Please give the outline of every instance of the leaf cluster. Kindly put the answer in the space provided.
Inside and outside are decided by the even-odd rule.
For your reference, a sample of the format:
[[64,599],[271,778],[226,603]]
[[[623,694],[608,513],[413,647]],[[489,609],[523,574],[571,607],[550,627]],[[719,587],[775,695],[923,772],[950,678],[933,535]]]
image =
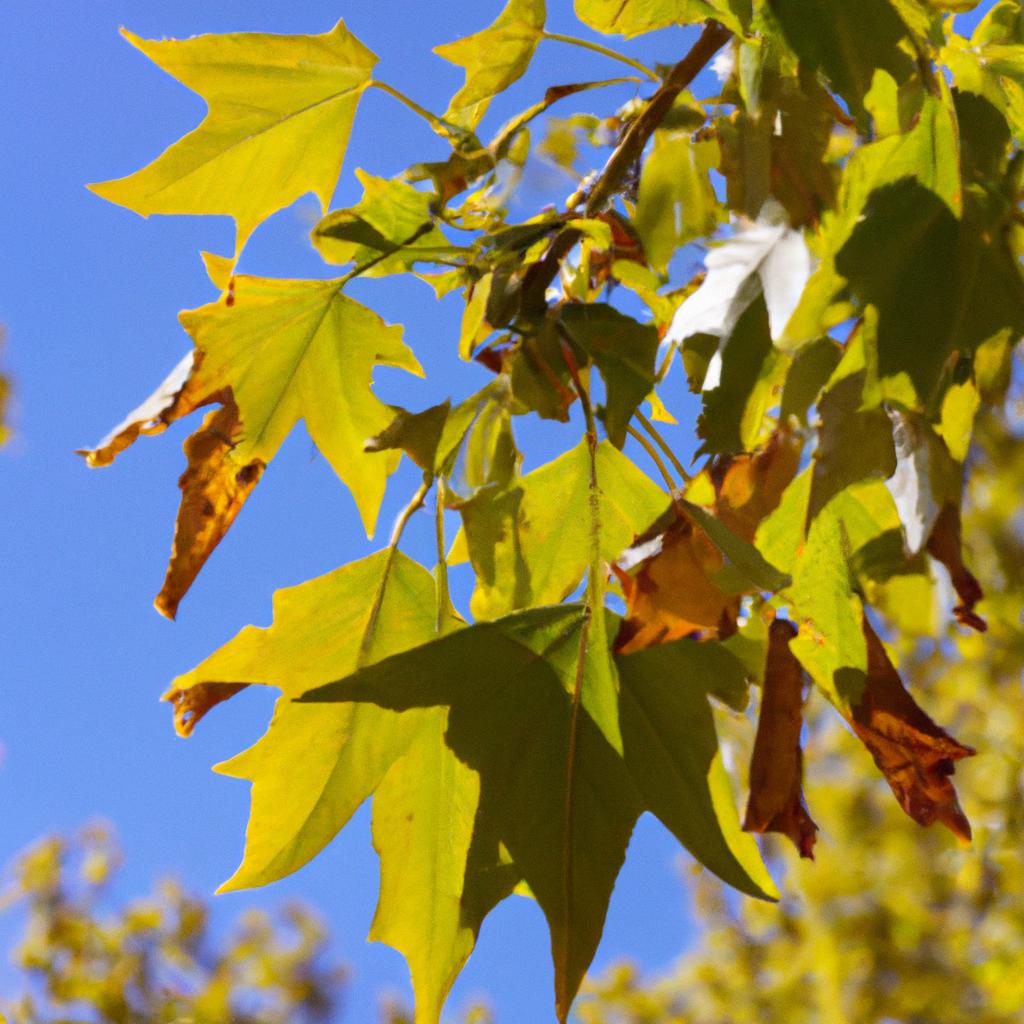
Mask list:
[[[972,754],[915,703],[881,638],[949,622],[983,632],[982,586],[964,562],[960,505],[976,412],[1003,399],[1024,317],[1020,219],[1023,21],[1018,0],[1000,0],[968,40],[940,0],[815,0],[576,0],[577,17],[598,34],[635,36],[681,24],[702,27],[675,65],[652,69],[598,41],[548,32],[543,0],[510,0],[491,26],[436,51],[466,71],[465,83],[440,117],[372,75],[377,57],[341,23],[319,36],[240,34],[132,44],[208,102],[207,119],[143,170],[92,189],[140,213],[227,214],[238,226],[233,255],[203,254],[217,298],[180,318],[193,346],[159,389],[85,456],[94,467],[200,409],[209,409],[189,439],[171,562],[156,606],[170,617],[299,419],[351,494],[371,535],[389,477],[405,456],[423,473],[385,548],[275,597],[273,626],[246,629],[168,689],[179,730],[187,734],[210,708],[255,683],[282,690],[266,736],[218,769],[253,784],[245,858],[228,887],[266,884],[304,865],[370,796],[383,882],[371,935],[403,951],[412,969],[419,1022],[434,1022],[488,912],[514,892],[536,898],[550,925],[557,1018],[565,1021],[600,937],[608,901],[637,816],[652,811],[702,864],[744,893],[772,899],[775,891],[749,832],[784,832],[810,858],[817,828],[803,797],[801,735],[805,678],[830,701],[868,750],[906,813],[925,826],[939,820],[965,842],[972,833],[951,781],[955,762]],[[423,374],[401,331],[345,291],[354,278],[408,273],[466,301],[450,347],[486,380],[476,392],[423,410],[402,410],[378,398],[371,383],[377,365]],[[534,148],[530,132],[555,104],[624,79],[553,85],[485,142],[479,134],[491,100],[525,75],[539,45],[583,46],[629,68],[638,95],[622,109],[549,120],[546,142]],[[419,114],[451,151],[389,180],[359,170],[364,197],[351,208],[328,211],[361,95],[376,87]],[[326,262],[344,269],[334,280],[280,280],[235,272],[243,246],[260,221],[310,191],[324,207],[311,241]],[[762,688],[761,715],[742,830],[716,736],[711,699],[742,709],[752,684]],[[539,153],[574,176],[574,193],[519,222],[510,218],[510,195]],[[700,398],[695,465],[687,469],[658,429],[684,380]],[[524,474],[515,421],[528,415],[567,424],[563,455]],[[404,527],[433,494],[438,562],[431,573],[400,550]],[[476,576],[467,618],[452,606],[446,567],[466,560]],[[680,273],[697,242],[711,246],[696,277]],[[581,169],[581,139],[605,156],[600,169]],[[462,528],[448,551],[444,511],[458,512]],[[940,610],[946,573],[957,596],[951,614]],[[714,59],[718,91],[697,76]]]

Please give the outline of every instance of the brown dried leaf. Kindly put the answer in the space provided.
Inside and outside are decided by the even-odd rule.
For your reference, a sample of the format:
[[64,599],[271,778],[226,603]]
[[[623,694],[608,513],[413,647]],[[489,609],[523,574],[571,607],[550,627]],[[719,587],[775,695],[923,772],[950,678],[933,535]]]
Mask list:
[[853,709],[850,724],[871,753],[906,813],[924,827],[940,820],[963,842],[971,839],[971,827],[959,804],[951,779],[956,760],[976,754],[974,750],[959,743],[933,722],[908,693],[876,633],[865,617],[863,627],[867,648],[867,678],[861,702]]
[[194,409],[198,403],[190,405],[185,394],[186,386],[193,369],[194,353],[189,351],[154,392],[132,411],[93,449],[79,449],[75,453],[84,456],[89,466],[95,468],[110,465],[118,454],[133,444],[140,434],[158,434],[173,422]]
[[710,578],[724,566],[724,557],[703,531],[681,508],[677,508],[673,519],[664,531],[639,538],[632,550],[647,554],[635,576],[615,566],[626,597],[627,613],[616,638],[616,652],[627,653],[696,633],[729,635],[734,631],[740,598],[725,593]]
[[213,550],[221,540],[262,475],[266,463],[258,459],[242,464],[232,457],[240,432],[239,411],[229,392],[216,397],[225,404],[206,416],[200,429],[186,440],[183,446],[189,465],[179,480],[182,498],[177,518],[171,558],[163,586],[155,601],[156,609],[173,620],[179,603]]
[[750,771],[750,793],[743,828],[753,833],[776,832],[787,836],[797,848],[801,857],[812,859],[817,829],[805,805],[802,788],[802,753],[800,735],[803,723],[803,672],[800,664],[790,650],[789,643],[798,631],[792,622],[776,618],[771,624],[758,724]]
[[198,723],[214,706],[228,699],[250,684],[246,683],[201,682],[184,689],[173,689],[163,698],[173,704],[174,726],[178,736],[189,737]]
[[712,473],[716,492],[715,515],[736,534],[752,543],[759,523],[778,506],[783,493],[798,471],[803,441],[799,435],[783,427],[775,432],[764,446],[756,451],[716,460]]
[[987,631],[987,622],[974,611],[974,606],[985,596],[978,581],[966,567],[962,559],[961,525],[959,509],[954,505],[946,503],[941,510],[932,529],[927,545],[927,552],[946,567],[950,574],[951,580],[961,602],[952,610],[957,621],[980,632]]

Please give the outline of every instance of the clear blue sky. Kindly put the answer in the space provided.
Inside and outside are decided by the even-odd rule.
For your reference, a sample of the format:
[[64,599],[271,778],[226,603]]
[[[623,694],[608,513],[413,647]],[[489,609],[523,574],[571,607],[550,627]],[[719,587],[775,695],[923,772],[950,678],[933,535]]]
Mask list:
[[[326,32],[339,17],[382,58],[377,74],[440,112],[463,74],[431,54],[429,48],[484,26],[499,12],[500,1],[314,0],[299,4],[251,0],[62,3],[55,0],[7,0],[2,15],[7,55],[0,100],[4,146],[0,225],[0,320],[9,330],[3,361],[16,387],[16,438],[0,456],[3,502],[0,506],[0,657],[3,665],[0,725],[0,861],[49,830],[71,830],[94,815],[113,821],[125,846],[127,865],[119,895],[142,894],[156,875],[172,871],[198,892],[211,893],[240,859],[248,805],[246,785],[210,774],[209,767],[253,742],[264,730],[276,691],[254,687],[208,717],[188,743],[174,737],[168,706],[157,701],[167,682],[249,623],[268,624],[272,593],[369,553],[353,503],[300,427],[293,433],[182,606],[177,623],[168,623],[151,608],[168,556],[187,424],[139,443],[110,469],[90,472],[72,450],[93,443],[154,387],[189,345],[175,314],[215,297],[198,258],[200,249],[230,252],[233,234],[226,218],[139,218],[88,193],[83,184],[135,171],[201,119],[205,105],[118,37],[119,24],[147,38],[245,30],[297,33]],[[217,920],[225,923],[245,907],[301,898],[317,906],[331,923],[337,952],[355,968],[343,1021],[372,1022],[381,990],[408,991],[405,963],[389,948],[364,942],[376,899],[377,875],[366,807],[341,837],[307,868],[266,890],[216,897]],[[643,819],[615,894],[596,968],[629,955],[651,970],[668,965],[692,936],[679,869],[683,856],[659,825]],[[488,992],[502,1024],[553,1020],[547,933],[540,910],[517,897],[494,912],[448,1006],[454,1011],[474,993]],[[440,302],[419,282],[358,281],[352,293],[406,329],[406,338],[434,380],[428,384],[381,372],[378,395],[418,408],[478,388],[490,375],[480,367],[455,364],[459,297]],[[360,195],[353,168],[390,176],[414,161],[444,157],[444,145],[414,116],[381,93],[363,100],[334,206],[350,205]],[[280,213],[259,230],[244,254],[241,270],[272,276],[332,276],[305,241],[317,209],[311,197]],[[538,99],[547,85],[619,74],[618,67],[595,55],[545,43],[528,79],[495,104],[487,128]],[[578,430],[516,422],[531,466],[573,446]],[[672,29],[622,47],[649,62],[679,59],[694,32]],[[569,180],[535,169],[525,188],[523,214],[571,192]],[[392,485],[381,519],[383,532],[418,479],[407,467]],[[583,35],[566,1],[552,0],[549,29]],[[584,94],[578,108],[612,109],[631,94],[630,89]],[[695,413],[680,373],[666,398],[686,423]],[[409,551],[430,561],[427,522],[411,529]],[[0,948],[9,949],[14,924],[0,919]],[[10,994],[16,978],[0,964],[0,992]]]

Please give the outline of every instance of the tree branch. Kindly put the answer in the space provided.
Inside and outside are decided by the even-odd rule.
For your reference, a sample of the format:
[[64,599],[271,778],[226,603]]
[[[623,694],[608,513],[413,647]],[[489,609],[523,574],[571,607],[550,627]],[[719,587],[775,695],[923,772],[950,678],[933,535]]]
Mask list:
[[[630,167],[641,154],[652,134],[668,114],[680,92],[688,86],[722,46],[732,37],[732,31],[715,21],[707,21],[701,35],[686,56],[674,66],[662,85],[654,94],[645,109],[631,125],[610,157],[586,199],[585,216],[592,217],[602,209],[620,186]],[[556,276],[562,262],[582,236],[575,228],[565,228],[556,236],[544,257],[526,273],[523,284],[523,308],[528,314],[541,312],[545,304],[545,292]]]

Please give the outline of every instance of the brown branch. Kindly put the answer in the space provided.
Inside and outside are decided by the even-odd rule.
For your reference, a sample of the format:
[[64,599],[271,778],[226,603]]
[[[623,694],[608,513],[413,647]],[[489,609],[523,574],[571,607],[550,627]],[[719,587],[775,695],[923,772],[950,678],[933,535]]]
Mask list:
[[[675,65],[643,111],[630,125],[619,144],[609,158],[589,194],[584,209],[585,217],[592,217],[602,209],[618,189],[633,163],[639,158],[651,136],[670,111],[679,93],[689,85],[717,52],[732,36],[732,31],[715,21],[707,21],[698,39],[686,56]],[[528,314],[539,314],[545,305],[545,292],[556,276],[562,262],[582,236],[575,228],[565,228],[556,236],[544,257],[530,268],[523,281],[523,310]]]

